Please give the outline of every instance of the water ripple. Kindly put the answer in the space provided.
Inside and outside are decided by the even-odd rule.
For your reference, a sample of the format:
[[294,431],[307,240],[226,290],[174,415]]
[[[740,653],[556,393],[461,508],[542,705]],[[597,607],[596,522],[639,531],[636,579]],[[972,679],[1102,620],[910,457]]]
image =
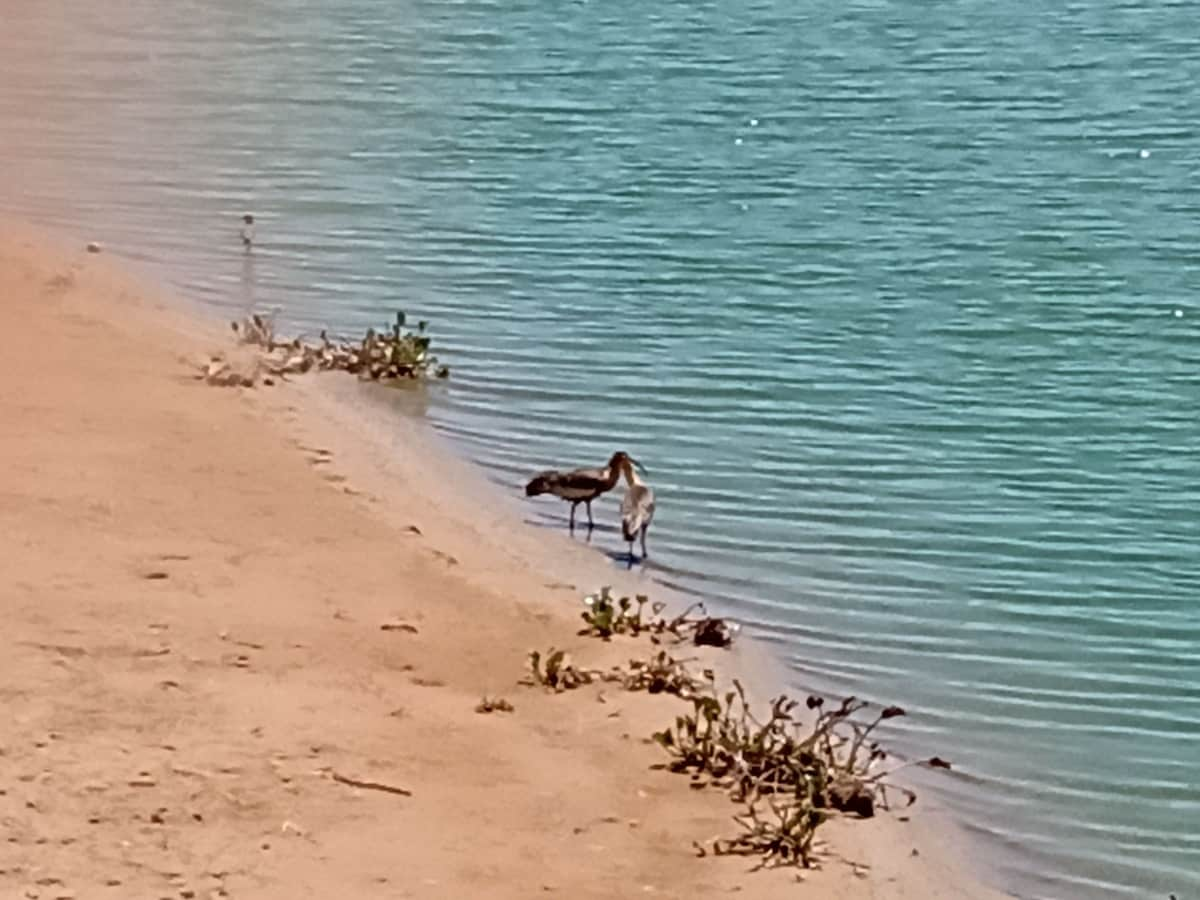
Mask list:
[[[1200,201],[1192,160],[1200,70],[1195,3],[1077,2],[1035,15],[1017,4],[858,4],[827,10],[763,0],[745,5],[454,2],[155,3],[133,0],[113,8],[23,4],[6,11],[0,107],[6,142],[0,192],[8,209],[54,224],[90,229],[168,274],[192,296],[232,312],[278,305],[297,328],[363,329],[399,306],[428,320],[456,376],[432,401],[434,422],[514,492],[535,467],[598,462],[619,445],[647,461],[661,502],[651,539],[653,577],[731,608],[791,661],[798,685],[901,702],[915,713],[890,735],[902,753],[935,750],[960,762],[955,778],[924,782],[990,845],[1007,881],[1027,897],[1136,897],[1200,891],[1200,790],[1192,774],[1200,731],[1200,518],[1200,322],[1192,237]],[[236,215],[259,213],[261,245],[251,259],[236,247]],[[560,508],[531,505],[531,518],[562,528]]]

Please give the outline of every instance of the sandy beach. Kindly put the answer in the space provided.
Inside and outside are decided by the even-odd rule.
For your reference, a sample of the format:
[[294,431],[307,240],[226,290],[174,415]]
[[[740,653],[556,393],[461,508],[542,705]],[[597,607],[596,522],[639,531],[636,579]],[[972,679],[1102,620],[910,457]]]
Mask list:
[[[4,625],[0,678],[7,725],[0,734],[0,896],[29,898],[572,897],[986,898],[1000,896],[977,884],[914,806],[909,822],[890,815],[826,825],[820,869],[753,872],[746,858],[697,858],[692,844],[730,833],[732,806],[717,793],[689,791],[686,779],[650,767],[664,758],[646,736],[673,717],[678,700],[594,688],[558,695],[519,685],[529,650],[563,646],[588,663],[605,664],[631,656],[631,645],[577,637],[580,594],[616,577],[605,560],[561,535],[527,526],[468,465],[450,460],[435,468],[419,422],[377,428],[335,395],[359,389],[352,378],[333,373],[331,390],[308,382],[247,390],[213,388],[193,378],[196,358],[227,342],[224,334],[125,270],[115,254],[10,223],[0,228],[0,325],[9,345],[0,358],[0,544]],[[516,711],[486,715],[474,711],[483,695],[507,698]],[[737,657],[712,651],[714,665],[737,665]],[[407,793],[355,787],[353,781],[389,786]]]

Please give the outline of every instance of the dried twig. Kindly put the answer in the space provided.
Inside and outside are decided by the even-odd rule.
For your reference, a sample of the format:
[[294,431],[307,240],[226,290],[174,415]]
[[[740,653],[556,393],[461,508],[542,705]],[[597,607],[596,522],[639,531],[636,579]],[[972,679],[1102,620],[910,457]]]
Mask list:
[[405,796],[412,796],[412,792],[404,788],[377,782],[358,779],[345,776],[335,771],[331,771],[330,776],[335,782],[358,788],[378,791]]
[[400,622],[386,622],[380,625],[381,631],[397,631],[415,634],[419,633],[418,628],[408,623]]

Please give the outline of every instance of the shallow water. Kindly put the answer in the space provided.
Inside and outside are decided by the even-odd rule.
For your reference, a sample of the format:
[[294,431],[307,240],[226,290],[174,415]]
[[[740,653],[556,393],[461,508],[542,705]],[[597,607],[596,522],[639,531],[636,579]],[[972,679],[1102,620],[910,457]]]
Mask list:
[[[720,600],[774,639],[802,687],[816,684],[910,707],[901,745],[957,759],[963,772],[933,788],[987,844],[1005,883],[1026,897],[1188,897],[1200,891],[1200,314],[1195,236],[1200,210],[1195,123],[1200,120],[1200,3],[854,3],[823,13],[793,3],[393,2],[375,0],[6,5],[0,30],[0,197],[9,211],[86,232],[165,273],[190,295],[228,312],[279,305],[292,325],[360,330],[402,308],[429,319],[454,376],[430,401],[432,420],[508,485],[546,464],[599,462],[619,446],[644,460],[660,498],[650,574]],[[245,208],[259,214],[259,249],[241,255],[236,220]],[[531,518],[560,528],[564,511],[550,502],[529,505]],[[609,553],[624,549],[610,530],[593,537]],[[614,501],[597,506],[602,525],[614,521]]]

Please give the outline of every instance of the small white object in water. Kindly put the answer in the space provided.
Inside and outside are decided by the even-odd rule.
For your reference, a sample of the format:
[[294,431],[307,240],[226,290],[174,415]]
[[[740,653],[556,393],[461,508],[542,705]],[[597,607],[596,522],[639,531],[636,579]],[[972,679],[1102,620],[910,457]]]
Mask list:
[[751,127],[755,127],[759,124],[759,120],[756,118],[752,118],[748,121]]
[[1179,318],[1183,317],[1183,310],[1181,309],[1176,309],[1174,312],[1174,317]]
[[743,143],[743,139],[739,137],[735,139],[735,143],[736,145],[740,145]]
[[1145,159],[1150,157],[1151,153],[1148,149],[1142,149],[1139,153],[1140,158]]

